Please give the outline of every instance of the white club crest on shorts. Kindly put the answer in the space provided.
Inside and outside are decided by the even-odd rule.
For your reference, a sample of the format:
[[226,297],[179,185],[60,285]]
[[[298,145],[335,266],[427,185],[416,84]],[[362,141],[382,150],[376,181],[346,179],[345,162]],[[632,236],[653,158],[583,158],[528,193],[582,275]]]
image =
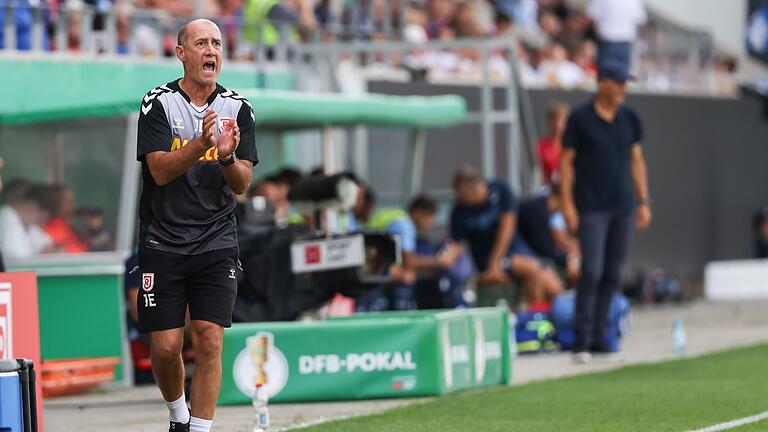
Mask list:
[[154,273],[143,273],[143,278],[142,287],[144,291],[148,292],[152,290],[154,286]]

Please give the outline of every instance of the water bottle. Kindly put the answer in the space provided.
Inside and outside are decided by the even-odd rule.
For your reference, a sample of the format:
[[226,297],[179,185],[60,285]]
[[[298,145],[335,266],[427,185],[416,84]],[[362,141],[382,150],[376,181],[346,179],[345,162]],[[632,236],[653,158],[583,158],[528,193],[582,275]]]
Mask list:
[[682,318],[678,316],[675,319],[673,323],[673,350],[675,358],[679,359],[685,357],[685,351],[687,340],[686,334],[683,325]]
[[269,426],[268,397],[266,390],[262,384],[257,384],[252,401],[255,416],[253,432],[265,432]]

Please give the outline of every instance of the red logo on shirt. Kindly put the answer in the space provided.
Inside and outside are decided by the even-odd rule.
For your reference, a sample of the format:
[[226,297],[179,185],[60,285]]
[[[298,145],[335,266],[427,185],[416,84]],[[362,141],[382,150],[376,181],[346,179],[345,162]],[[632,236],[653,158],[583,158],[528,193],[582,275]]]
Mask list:
[[231,128],[235,125],[235,119],[228,117],[219,117],[220,124],[219,129],[220,133]]
[[305,264],[320,264],[320,245],[313,245],[305,247]]
[[144,291],[148,292],[152,290],[154,285],[154,273],[143,273],[143,282],[142,286]]

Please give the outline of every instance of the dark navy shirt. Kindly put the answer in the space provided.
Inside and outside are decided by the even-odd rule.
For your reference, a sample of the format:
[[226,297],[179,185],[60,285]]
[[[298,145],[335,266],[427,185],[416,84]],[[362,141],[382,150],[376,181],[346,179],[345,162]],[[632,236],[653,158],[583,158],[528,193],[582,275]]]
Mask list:
[[[482,270],[486,268],[491,251],[496,240],[500,217],[504,213],[511,212],[516,213],[518,209],[518,203],[513,193],[507,184],[500,180],[488,181],[488,196],[485,202],[479,205],[472,206],[456,204],[451,212],[451,238],[456,241],[467,241],[478,269]],[[509,256],[512,252],[512,241],[506,255]]]
[[518,214],[518,232],[525,241],[538,256],[548,258],[552,260],[559,265],[565,265],[565,257],[562,251],[557,248],[551,233],[552,229],[551,222],[553,215],[549,209],[547,201],[550,191],[544,193],[538,193],[521,201]]
[[590,102],[574,110],[569,117],[563,139],[563,147],[576,150],[574,163],[575,179],[573,194],[575,203],[580,212],[611,211],[626,211],[633,207],[633,193],[631,177],[631,151],[633,146],[641,141],[643,136],[641,123],[636,113],[628,107],[623,106],[619,108],[612,123],[607,122],[596,113],[592,100]]

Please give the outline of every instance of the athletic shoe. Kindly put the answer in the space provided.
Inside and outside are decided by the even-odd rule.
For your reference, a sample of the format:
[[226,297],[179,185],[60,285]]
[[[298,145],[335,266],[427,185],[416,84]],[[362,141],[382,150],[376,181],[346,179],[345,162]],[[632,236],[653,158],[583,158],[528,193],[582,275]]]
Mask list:
[[584,351],[578,351],[580,352],[575,352],[572,356],[572,361],[577,364],[586,364],[591,362],[592,358],[592,356],[590,352]]
[[170,422],[170,427],[169,432],[189,432],[190,430],[190,422],[184,423]]
[[167,430],[169,431],[167,432],[189,432],[189,423],[193,420],[189,419],[191,420],[185,423],[181,423],[171,422],[171,428]]

